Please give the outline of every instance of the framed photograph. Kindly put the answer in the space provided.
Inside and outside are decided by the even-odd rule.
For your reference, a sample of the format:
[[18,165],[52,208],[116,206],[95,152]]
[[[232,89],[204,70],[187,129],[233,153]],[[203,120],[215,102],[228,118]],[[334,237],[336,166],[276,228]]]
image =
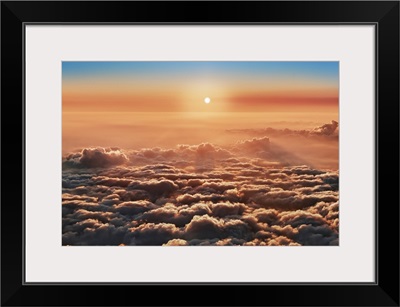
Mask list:
[[[197,2],[113,1],[65,2],[61,1],[1,2],[1,130],[1,305],[6,306],[163,306],[178,305],[301,306],[399,306],[399,1],[365,1],[343,2],[317,1]],[[144,290],[157,291],[157,295],[143,296]],[[184,290],[185,295],[173,295]]]

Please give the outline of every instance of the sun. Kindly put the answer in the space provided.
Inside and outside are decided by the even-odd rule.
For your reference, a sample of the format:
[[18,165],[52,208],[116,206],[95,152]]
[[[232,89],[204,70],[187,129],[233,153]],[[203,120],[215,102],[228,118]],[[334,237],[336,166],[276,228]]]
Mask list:
[[211,100],[209,97],[205,97],[204,100],[205,103],[208,104],[212,101]]

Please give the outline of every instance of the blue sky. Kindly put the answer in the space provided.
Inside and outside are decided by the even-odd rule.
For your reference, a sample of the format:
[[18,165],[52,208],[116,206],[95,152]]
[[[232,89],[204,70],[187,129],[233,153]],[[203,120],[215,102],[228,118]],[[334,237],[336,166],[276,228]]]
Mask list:
[[275,77],[300,77],[322,79],[337,82],[339,74],[339,62],[271,62],[249,61],[229,61],[225,62],[201,61],[182,62],[176,61],[142,61],[138,62],[62,62],[62,72],[64,80],[95,78],[131,77],[136,78],[142,76],[154,75],[158,77],[164,76],[187,77],[191,77],[207,75],[218,76],[235,76],[250,77],[254,78],[264,76]]

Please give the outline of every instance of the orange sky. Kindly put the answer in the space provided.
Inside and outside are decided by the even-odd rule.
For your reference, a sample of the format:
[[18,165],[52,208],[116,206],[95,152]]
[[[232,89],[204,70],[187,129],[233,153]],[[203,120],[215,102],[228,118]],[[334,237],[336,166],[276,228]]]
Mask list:
[[[196,62],[132,62],[123,63],[96,62],[64,62],[63,67],[63,87],[62,94],[63,112],[255,112],[320,111],[324,112],[338,107],[338,64],[334,62]],[[212,101],[208,106],[203,103],[205,97],[210,97]]]
[[[271,127],[282,129],[312,129],[334,120],[338,122],[339,68],[337,62],[250,62],[187,62],[180,63],[174,62],[63,62],[62,104],[63,115],[62,124],[63,154],[85,147],[116,147],[136,149],[146,147],[156,147],[171,148],[179,144],[196,144],[207,142],[223,145],[232,144],[250,136],[226,133],[230,129],[260,129]],[[337,143],[321,144],[311,150],[310,145],[292,141],[287,144],[293,152],[306,153],[323,166],[327,161],[337,163]],[[204,101],[205,97],[210,97],[211,101],[208,105]],[[281,139],[280,147],[288,140]]]

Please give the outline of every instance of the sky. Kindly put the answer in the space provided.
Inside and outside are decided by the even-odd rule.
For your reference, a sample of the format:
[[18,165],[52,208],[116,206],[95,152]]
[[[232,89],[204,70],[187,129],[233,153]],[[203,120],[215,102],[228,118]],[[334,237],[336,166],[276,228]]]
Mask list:
[[[156,62],[62,62],[63,155],[78,149],[93,147],[116,147],[130,149],[151,148],[155,147],[172,148],[181,144],[194,145],[205,143],[227,146],[254,136],[250,131],[258,131],[266,128],[300,130],[310,130],[338,120],[339,70],[339,62]],[[334,143],[318,143],[318,151],[315,146],[297,138],[289,141],[281,135],[274,138],[274,142],[302,156],[306,155],[308,160],[322,166],[337,165],[337,151]],[[204,102],[206,98],[210,99],[209,103]],[[235,133],[226,131],[240,131]]]
[[180,245],[284,245],[339,245],[339,62],[63,62],[62,67],[62,188],[62,245]]
[[[339,62],[206,62],[199,61],[195,62],[62,62],[63,92],[63,112],[255,112],[320,111],[338,108]],[[205,96],[212,100],[208,105],[204,103]]]

